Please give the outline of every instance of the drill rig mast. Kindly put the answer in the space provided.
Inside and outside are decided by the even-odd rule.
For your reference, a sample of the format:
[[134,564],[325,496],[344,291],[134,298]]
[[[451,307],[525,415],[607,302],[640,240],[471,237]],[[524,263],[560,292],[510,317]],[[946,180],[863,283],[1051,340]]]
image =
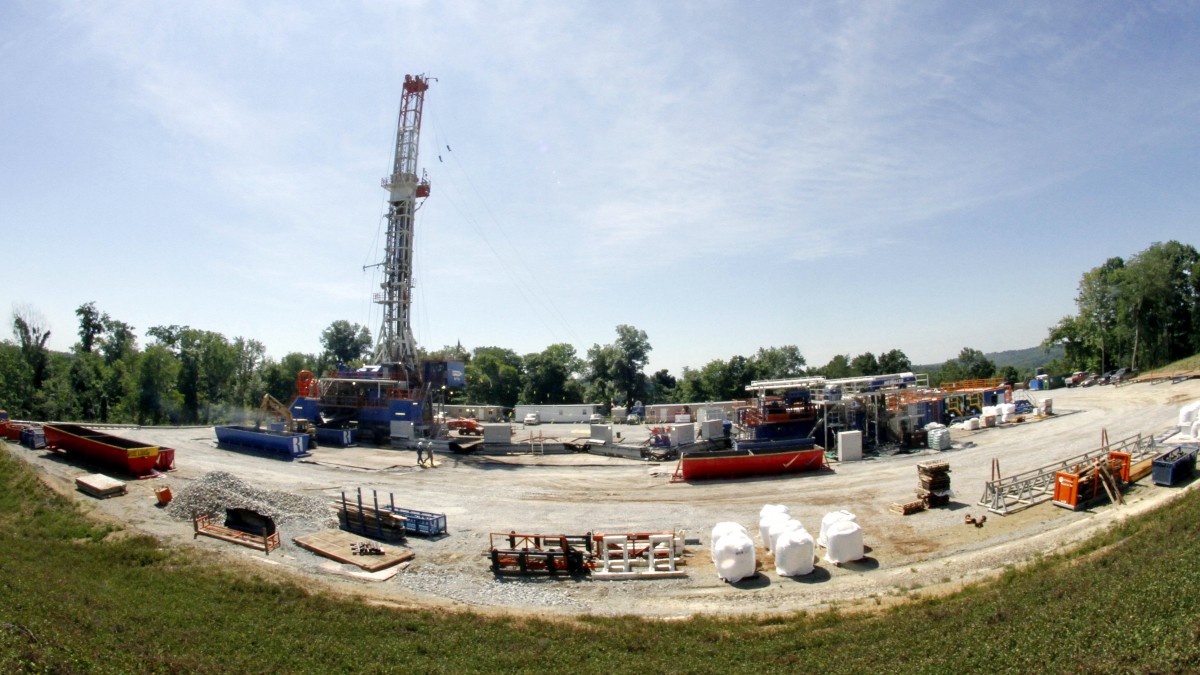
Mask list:
[[[372,356],[376,365],[356,367],[339,364],[336,369],[316,379],[306,371],[297,382],[297,396],[289,407],[293,416],[315,421],[322,427],[358,429],[357,433],[379,444],[389,443],[389,438],[415,438],[423,433],[429,384],[422,382],[410,317],[413,282],[413,230],[417,200],[427,197],[430,189],[428,180],[417,173],[418,146],[424,95],[429,82],[424,76],[405,75],[396,139],[392,174],[382,179],[382,187],[388,191],[388,211],[384,261],[369,267],[381,267],[384,273],[379,292],[372,299],[383,307],[383,321]],[[397,423],[410,429],[397,431]]]
[[411,327],[411,303],[413,283],[413,250],[414,216],[417,206],[416,201],[430,195],[430,185],[427,177],[417,175],[418,148],[424,96],[429,81],[422,75],[405,75],[396,138],[393,169],[391,175],[383,179],[381,185],[389,192],[385,258],[379,265],[384,269],[381,292],[374,295],[375,302],[383,306],[383,318],[373,356],[376,363],[401,367],[410,374],[417,374],[417,353]]

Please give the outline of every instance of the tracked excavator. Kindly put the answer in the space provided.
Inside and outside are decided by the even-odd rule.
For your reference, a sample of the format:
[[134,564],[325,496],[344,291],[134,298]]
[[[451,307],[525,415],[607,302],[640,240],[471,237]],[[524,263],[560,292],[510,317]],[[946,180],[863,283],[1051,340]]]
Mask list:
[[255,421],[255,429],[261,428],[264,418],[270,414],[276,415],[283,424],[285,431],[296,433],[306,433],[310,438],[310,447],[317,447],[316,432],[316,425],[308,419],[294,417],[288,407],[267,392],[262,398]]

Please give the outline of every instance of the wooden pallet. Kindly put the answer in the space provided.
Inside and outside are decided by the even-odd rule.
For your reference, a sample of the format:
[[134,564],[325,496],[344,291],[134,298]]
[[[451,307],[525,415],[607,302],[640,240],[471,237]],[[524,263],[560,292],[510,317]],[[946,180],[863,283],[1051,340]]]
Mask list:
[[194,538],[201,535],[215,538],[263,551],[267,554],[280,546],[280,540],[278,532],[267,535],[252,534],[219,525],[213,522],[210,515],[200,515],[194,519]]
[[383,555],[355,555],[352,550],[356,544],[364,541],[362,537],[340,530],[325,530],[320,532],[293,538],[296,544],[319,555],[344,563],[351,564],[371,572],[387,568],[414,558],[416,554],[385,545],[379,547],[384,551]]
[[127,494],[127,489],[125,483],[102,474],[92,474],[76,478],[75,483],[78,490],[93,497],[100,499]]
[[926,509],[925,500],[917,500],[905,503],[893,503],[889,506],[889,510],[900,515],[910,515],[922,511]]

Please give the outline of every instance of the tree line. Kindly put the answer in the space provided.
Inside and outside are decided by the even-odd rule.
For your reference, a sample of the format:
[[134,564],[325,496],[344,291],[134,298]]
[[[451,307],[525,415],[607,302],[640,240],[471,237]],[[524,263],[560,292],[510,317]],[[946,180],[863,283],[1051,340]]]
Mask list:
[[[0,341],[0,406],[16,418],[148,424],[206,424],[244,420],[267,393],[284,402],[294,396],[294,384],[300,370],[324,373],[339,364],[362,365],[373,343],[369,329],[343,320],[334,321],[319,337],[324,351],[316,354],[293,352],[275,361],[261,342],[184,325],[155,325],[146,331],[148,345],[139,346],[134,327],[107,314],[88,301],[76,310],[78,340],[67,353],[47,349],[50,329],[34,309],[22,306],[13,310],[13,341]],[[612,343],[594,345],[581,355],[568,343],[551,344],[539,352],[522,355],[507,347],[483,346],[468,350],[460,344],[419,354],[423,358],[465,362],[466,387],[444,391],[446,403],[489,404],[511,407],[517,404],[592,403],[619,405],[732,400],[748,397],[745,387],[755,380],[821,375],[834,378],[908,371],[913,366],[902,350],[836,356],[823,366],[810,367],[796,345],[761,348],[751,355],[712,360],[701,368],[684,367],[678,377],[666,369],[645,373],[652,348],[646,331],[620,324]],[[956,377],[963,374],[959,357],[946,363]],[[983,355],[966,349],[962,355]]]
[[1127,259],[1113,257],[1082,275],[1076,298],[1077,312],[1063,318],[1049,330],[1044,346],[1063,345],[1064,354],[1060,368],[1065,372],[1076,370],[1103,372],[1120,367],[1154,368],[1200,352],[1200,255],[1194,247],[1173,240],[1155,244]]

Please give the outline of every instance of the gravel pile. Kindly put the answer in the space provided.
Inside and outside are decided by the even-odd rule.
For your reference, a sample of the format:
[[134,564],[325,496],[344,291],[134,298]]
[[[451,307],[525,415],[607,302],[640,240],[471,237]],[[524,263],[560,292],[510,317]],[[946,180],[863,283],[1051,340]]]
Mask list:
[[234,508],[248,509],[272,518],[277,525],[305,525],[315,529],[337,527],[337,521],[325,499],[257,488],[227,472],[216,471],[207,473],[190,484],[174,497],[167,508],[167,512],[171,517],[189,520],[198,514],[205,513],[223,518],[226,509]]
[[473,605],[493,606],[586,608],[588,604],[574,597],[564,586],[575,582],[528,578],[516,578],[505,580],[488,579],[484,580],[442,570],[410,569],[396,577],[397,583],[411,590],[436,596],[449,598]]

